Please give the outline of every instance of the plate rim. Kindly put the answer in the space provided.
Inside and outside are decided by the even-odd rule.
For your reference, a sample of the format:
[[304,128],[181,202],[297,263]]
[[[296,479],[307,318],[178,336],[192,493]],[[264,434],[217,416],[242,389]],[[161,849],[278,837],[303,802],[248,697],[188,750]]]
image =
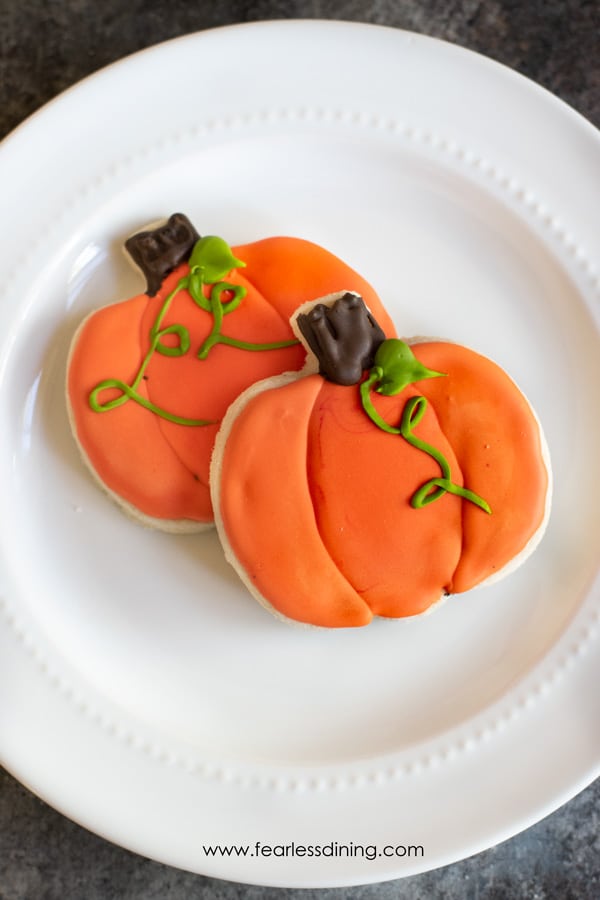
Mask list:
[[[192,43],[216,32],[226,35],[231,29],[257,32],[271,30],[276,27],[289,31],[299,24],[311,30],[325,23],[335,31],[348,27],[361,30],[370,29],[379,30],[401,35],[412,40],[431,42],[450,48],[459,56],[466,54],[507,73],[512,77],[533,87],[547,100],[557,104],[562,114],[567,110],[577,118],[572,120],[592,131],[596,141],[600,136],[593,125],[561,100],[543,88],[503,65],[474,51],[459,47],[439,39],[378,25],[369,25],[353,22],[335,22],[331,20],[272,20],[267,22],[240,23],[233,25],[224,26],[163,41],[150,47],[132,54],[107,66],[83,79],[63,93],[50,101],[34,113],[4,139],[0,148],[0,167],[2,163],[2,151],[5,146],[13,146],[15,140],[21,141],[26,138],[31,123],[51,119],[57,106],[63,102],[66,95],[75,96],[86,90],[89,83],[98,83],[98,79],[108,70],[115,71],[124,71],[126,66],[136,65],[138,58],[152,54],[160,55],[165,52],[169,52],[173,45],[183,43]],[[554,806],[551,802],[542,816],[555,809],[592,781],[600,772],[600,758],[594,766],[590,767],[585,775],[578,783],[573,792],[567,795],[563,792],[559,801]],[[9,760],[6,768],[25,784],[30,780],[21,773],[17,773]],[[65,811],[66,815],[88,828],[90,827],[85,821],[85,816],[81,822],[72,811]],[[400,877],[405,874],[414,874],[414,872],[397,871],[399,873],[386,877]],[[107,839],[112,840],[111,836],[94,828],[93,830]],[[347,882],[335,880],[329,884],[341,886]],[[34,785],[33,790],[45,799],[44,795]],[[539,816],[536,813],[528,824],[538,820]],[[231,877],[226,874],[219,874],[214,872],[215,877]],[[277,884],[276,886],[305,886],[303,885]],[[49,801],[55,808],[61,809],[54,801]],[[320,881],[309,886],[323,886]],[[481,846],[471,852],[478,852],[485,847]],[[349,884],[367,883],[352,880]],[[246,882],[265,884],[265,880],[258,882]],[[448,862],[442,862],[435,865],[444,865]],[[506,833],[502,840],[511,835]],[[373,880],[380,880],[377,874]],[[522,829],[518,827],[512,834]],[[21,643],[27,640],[25,635]],[[175,862],[167,864],[179,865]],[[15,634],[13,629],[13,639]]]

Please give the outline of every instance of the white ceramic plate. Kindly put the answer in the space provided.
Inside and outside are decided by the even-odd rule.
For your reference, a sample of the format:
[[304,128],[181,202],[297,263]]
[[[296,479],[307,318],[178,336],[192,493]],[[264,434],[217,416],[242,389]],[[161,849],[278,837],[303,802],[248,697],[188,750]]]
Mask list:
[[[0,594],[0,752],[7,769],[68,816],[119,844],[178,867],[249,883],[318,887],[368,882],[410,874],[454,861],[512,835],[558,806],[593,779],[600,767],[599,547],[600,357],[598,352],[600,231],[597,227],[600,139],[591,126],[550,95],[502,67],[444,43],[393,30],[349,24],[290,22],[240,26],[187,37],[132,57],[81,83],[24,124],[0,149],[0,197],[12,216],[1,247],[3,281],[0,308]],[[552,520],[540,549],[517,574],[500,584],[450,601],[432,617],[348,632],[306,631],[285,627],[250,600],[221,555],[215,534],[175,537],[148,531],[129,521],[97,488],[79,460],[68,426],[63,395],[66,350],[78,322],[92,309],[136,292],[142,284],[120,254],[121,239],[143,224],[176,210],[187,212],[199,229],[237,243],[283,232],[313,239],[341,255],[375,284],[403,335],[438,334],[475,347],[504,365],[531,398],[543,422],[552,454],[556,486]],[[217,844],[248,847],[224,856],[204,848]]]

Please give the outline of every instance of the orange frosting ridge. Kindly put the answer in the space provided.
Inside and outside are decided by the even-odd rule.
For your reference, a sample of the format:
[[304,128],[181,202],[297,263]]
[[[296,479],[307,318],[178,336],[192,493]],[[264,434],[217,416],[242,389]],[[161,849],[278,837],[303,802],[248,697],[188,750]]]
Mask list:
[[249,587],[284,616],[312,624],[354,626],[367,624],[372,617],[369,607],[344,577],[326,549],[316,526],[314,509],[306,474],[307,438],[310,415],[323,383],[319,375],[296,379],[286,388],[258,393],[234,421],[221,463],[220,478],[220,513],[238,560],[244,568]]
[[[79,443],[91,466],[98,476],[115,494],[134,506],[138,506],[141,488],[144,493],[144,506],[148,516],[160,511],[162,515],[175,518],[197,515],[200,500],[198,486],[191,472],[182,464],[162,437],[158,419],[136,403],[130,402],[105,414],[97,414],[89,407],[88,394],[100,381],[110,375],[130,384],[138,370],[143,353],[139,322],[148,301],[146,294],[126,302],[107,307],[93,314],[83,323],[72,350],[69,362],[67,386],[71,413]],[[147,396],[146,381],[139,388],[141,394]],[[143,453],[143,466],[139,460]]]
[[544,519],[546,498],[549,486],[549,474],[543,463],[540,428],[529,403],[506,372],[486,357],[452,343],[430,342],[412,347],[419,359],[428,367],[434,361],[437,369],[448,373],[446,378],[430,379],[419,384],[419,388],[436,410],[442,429],[458,456],[466,484],[487,500],[493,512],[491,516],[484,515],[471,503],[463,503],[463,552],[448,589],[454,593],[469,590],[501,569],[522,550]]
[[[106,487],[146,516],[160,520],[188,520],[211,524],[213,516],[208,480],[211,455],[218,426],[228,406],[245,388],[264,377],[303,367],[306,352],[301,345],[258,352],[218,345],[212,348],[207,360],[199,360],[195,354],[212,327],[212,316],[195,304],[185,289],[176,295],[160,327],[180,322],[188,329],[191,341],[189,353],[176,359],[154,352],[138,391],[156,405],[184,417],[216,420],[213,426],[184,426],[165,420],[131,400],[116,409],[98,413],[89,408],[89,394],[103,379],[116,378],[131,384],[149,347],[149,332],[166,297],[189,268],[185,264],[169,275],[154,298],[144,294],[97,311],[84,322],[75,340],[69,362],[67,388],[72,421],[81,449]],[[382,325],[393,335],[394,327],[372,288],[357,273],[325,249],[302,239],[279,237],[232,248],[234,255],[247,263],[246,268],[232,271],[227,280],[248,290],[238,309],[223,318],[223,334],[248,341],[260,343],[294,339],[288,322],[294,310],[306,301],[344,287],[361,293]],[[106,391],[101,401],[110,399],[110,391]]]
[[[362,408],[358,388],[348,388],[325,380],[311,414],[308,453],[308,478],[315,508],[317,526],[334,562],[376,615],[394,617],[419,613],[438,600],[456,567],[461,553],[461,503],[458,497],[448,495],[440,502],[416,511],[410,506],[410,498],[416,487],[439,475],[439,467],[428,455],[417,451],[399,436],[391,436],[372,424]],[[440,449],[450,463],[454,481],[462,486],[462,477],[452,447],[445,438],[432,408],[418,429],[418,436]],[[376,396],[377,409],[385,420],[397,425],[406,399],[419,393],[413,386],[395,397]]]

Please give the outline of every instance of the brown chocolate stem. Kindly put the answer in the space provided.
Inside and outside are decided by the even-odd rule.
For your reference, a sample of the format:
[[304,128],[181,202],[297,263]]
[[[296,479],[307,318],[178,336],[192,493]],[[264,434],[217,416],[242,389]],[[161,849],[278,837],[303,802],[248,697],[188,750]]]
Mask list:
[[171,215],[166,223],[154,229],[139,232],[128,239],[124,246],[136,265],[140,268],[147,282],[147,294],[152,297],[157,293],[165,277],[183,262],[187,261],[199,236],[194,227],[184,214],[176,213]]
[[376,350],[385,339],[385,335],[359,295],[345,292],[331,307],[321,303],[317,304],[306,314],[298,314],[297,321],[299,329],[318,360],[320,373],[330,381],[343,385],[357,384],[361,379],[364,371],[371,368]]

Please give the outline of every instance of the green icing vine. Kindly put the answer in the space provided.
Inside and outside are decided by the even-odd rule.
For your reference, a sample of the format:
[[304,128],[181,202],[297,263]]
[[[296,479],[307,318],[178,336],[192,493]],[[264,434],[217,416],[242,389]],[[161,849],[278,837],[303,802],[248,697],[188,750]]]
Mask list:
[[[162,322],[175,296],[182,290],[187,290],[195,303],[213,317],[211,331],[196,353],[199,360],[205,360],[214,346],[220,343],[245,351],[266,351],[294,346],[299,342],[295,339],[268,343],[256,343],[239,340],[222,333],[223,319],[240,305],[247,292],[245,286],[232,284],[222,280],[235,268],[245,267],[245,263],[234,256],[228,244],[218,236],[205,236],[197,241],[192,251],[189,261],[190,272],[179,281],[174,289],[166,298],[150,330],[150,341],[149,348],[132,383],[128,384],[116,378],[102,380],[89,394],[89,404],[94,412],[106,412],[132,400],[165,420],[184,426],[203,426],[215,424],[215,420],[187,418],[173,414],[156,405],[139,393],[139,386],[154,352],[171,357],[181,357],[189,352],[191,344],[189,332],[185,325],[175,324],[162,328]],[[120,395],[104,403],[100,402],[99,396],[104,390],[118,390]],[[176,335],[177,345],[164,344],[163,337]],[[222,301],[224,292],[232,295],[230,299]],[[204,293],[204,286],[210,287],[207,298]]]
[[450,466],[444,455],[437,449],[416,436],[413,432],[427,411],[427,399],[422,396],[411,397],[405,402],[399,427],[389,425],[376,410],[371,397],[371,389],[388,397],[399,393],[408,385],[427,378],[444,377],[444,374],[427,368],[418,361],[409,345],[398,339],[389,339],[382,343],[375,354],[374,363],[368,377],[360,386],[360,395],[363,408],[375,425],[390,434],[402,436],[410,445],[432,457],[440,467],[442,476],[430,479],[415,491],[411,499],[412,508],[420,509],[439,499],[447,493],[459,496],[491,515],[491,509],[486,501],[474,492],[451,481]]

